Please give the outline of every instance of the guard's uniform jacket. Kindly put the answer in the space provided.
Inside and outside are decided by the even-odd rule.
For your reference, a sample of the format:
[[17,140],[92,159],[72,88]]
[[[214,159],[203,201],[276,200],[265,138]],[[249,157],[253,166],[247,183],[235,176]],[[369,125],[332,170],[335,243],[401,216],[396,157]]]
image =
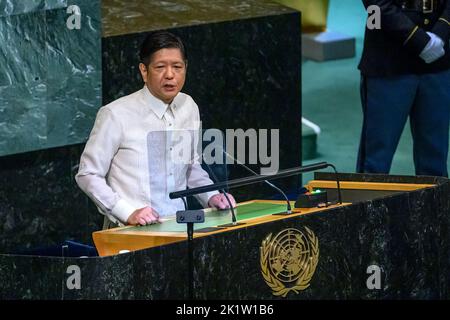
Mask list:
[[[450,0],[362,0],[366,8],[374,4],[381,8],[381,29],[366,29],[363,52],[359,67],[364,76],[389,76],[405,74],[422,74],[442,71],[450,69],[450,52],[449,47],[450,25]],[[430,40],[427,31],[432,32],[441,38],[445,44],[445,55],[431,64],[426,64],[419,56],[422,51]]]

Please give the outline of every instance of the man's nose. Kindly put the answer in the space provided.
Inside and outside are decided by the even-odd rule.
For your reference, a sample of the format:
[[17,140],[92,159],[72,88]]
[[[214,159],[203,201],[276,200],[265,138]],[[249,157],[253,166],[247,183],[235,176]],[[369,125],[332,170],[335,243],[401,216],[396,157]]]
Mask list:
[[174,73],[172,67],[168,67],[166,71],[166,74],[165,75],[167,79],[172,79],[174,77]]

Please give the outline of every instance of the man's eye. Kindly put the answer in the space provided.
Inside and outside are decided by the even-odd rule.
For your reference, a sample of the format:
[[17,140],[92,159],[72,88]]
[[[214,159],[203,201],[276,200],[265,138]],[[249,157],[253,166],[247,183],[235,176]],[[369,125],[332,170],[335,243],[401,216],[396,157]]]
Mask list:
[[155,67],[157,68],[155,69],[161,69],[165,67],[163,65],[159,65]]

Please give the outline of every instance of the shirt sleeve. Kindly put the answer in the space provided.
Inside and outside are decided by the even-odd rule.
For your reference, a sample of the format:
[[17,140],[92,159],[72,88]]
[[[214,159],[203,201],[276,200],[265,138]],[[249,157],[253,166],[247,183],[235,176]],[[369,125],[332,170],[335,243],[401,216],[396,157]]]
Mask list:
[[[201,166],[200,161],[200,157],[197,151],[197,144],[201,143],[200,139],[194,138],[193,151],[193,158],[191,163],[188,168],[187,173],[187,187],[192,188],[213,184],[213,182],[210,178],[208,174]],[[218,191],[213,191],[207,192],[195,196],[201,204],[205,208],[209,206],[208,202],[211,197],[219,193]],[[200,118],[198,108],[194,101],[193,103],[195,107],[195,111],[194,119],[196,126],[196,134],[200,135]]]
[[447,1],[442,15],[440,17],[434,26],[432,30],[432,32],[440,37],[444,42],[448,42],[450,38],[450,1]]
[[[197,164],[192,164],[188,170],[187,177],[187,184],[189,188],[193,188],[208,185],[213,184],[213,182],[209,177],[207,173],[201,166],[198,162]],[[213,191],[204,193],[195,196],[205,208],[209,206],[208,203],[209,199],[214,195],[220,193],[217,191]]]
[[113,159],[119,148],[122,134],[122,129],[120,123],[109,109],[104,107],[99,110],[96,118],[95,123],[80,160],[79,169],[75,179],[79,187],[91,198],[102,213],[108,216],[109,219],[117,223],[125,224],[131,214],[137,209],[123,199],[107,184],[106,177],[111,165]]
[[406,48],[418,56],[425,47],[431,38],[424,29],[421,28],[417,25],[405,14],[402,11],[394,2],[394,0],[361,0],[366,8],[372,5],[375,5],[379,7],[381,12],[381,30],[377,30],[373,32],[384,32],[388,36],[392,37],[403,44]]

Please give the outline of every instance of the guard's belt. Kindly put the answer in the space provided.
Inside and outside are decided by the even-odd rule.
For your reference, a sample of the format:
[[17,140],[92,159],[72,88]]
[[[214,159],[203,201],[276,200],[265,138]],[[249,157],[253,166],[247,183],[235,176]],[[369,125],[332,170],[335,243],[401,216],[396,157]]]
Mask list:
[[396,0],[397,4],[403,9],[406,10],[410,10],[417,11],[425,13],[431,13],[438,9],[443,2],[443,0]]

